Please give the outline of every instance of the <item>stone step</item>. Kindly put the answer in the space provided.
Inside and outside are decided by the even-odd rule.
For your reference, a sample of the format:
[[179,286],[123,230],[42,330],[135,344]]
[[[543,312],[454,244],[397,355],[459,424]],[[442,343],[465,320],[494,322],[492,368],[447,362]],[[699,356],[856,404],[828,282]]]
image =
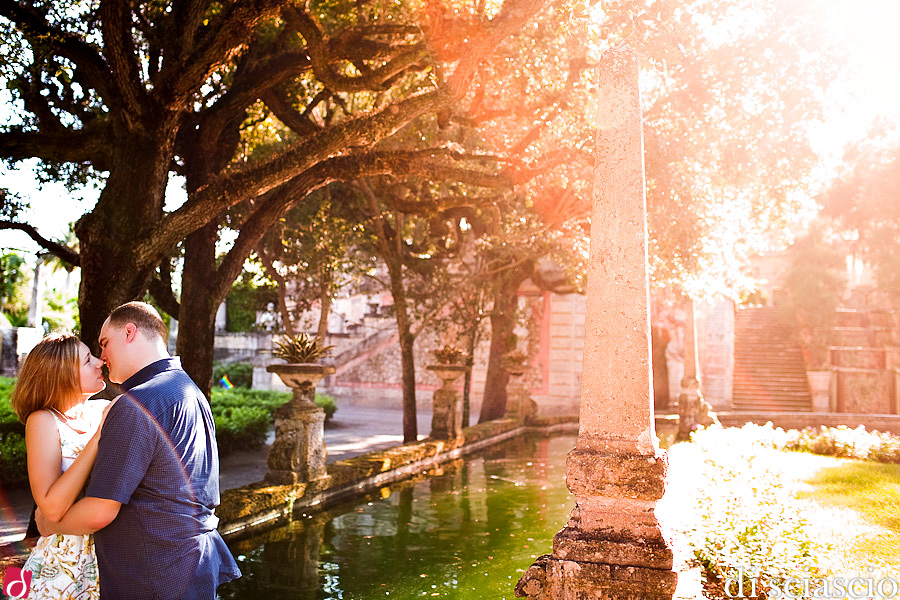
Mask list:
[[791,368],[787,366],[780,368],[768,368],[735,364],[734,378],[738,378],[744,376],[756,379],[770,379],[774,380],[787,379],[791,379],[806,380],[806,373],[805,369]]
[[780,392],[764,393],[749,393],[739,392],[732,395],[735,402],[742,401],[752,401],[768,399],[782,401],[788,403],[805,403],[810,402],[809,394]]
[[767,402],[761,401],[759,402],[746,402],[748,403],[733,402],[733,406],[734,410],[752,412],[761,411],[773,413],[803,412],[812,412],[812,407],[811,403],[799,405],[792,405],[779,402]]
[[742,385],[746,385],[763,387],[767,389],[774,389],[799,387],[805,389],[809,387],[805,374],[803,377],[782,377],[770,379],[761,377],[749,377],[743,376],[735,377],[734,382],[734,386]]

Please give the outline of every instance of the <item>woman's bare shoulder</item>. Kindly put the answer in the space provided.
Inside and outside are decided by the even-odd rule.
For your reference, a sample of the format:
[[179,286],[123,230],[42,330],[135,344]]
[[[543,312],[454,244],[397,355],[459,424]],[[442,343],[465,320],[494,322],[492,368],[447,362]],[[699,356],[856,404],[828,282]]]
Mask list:
[[57,419],[50,410],[43,409],[33,412],[27,417],[26,424],[26,431],[34,431],[38,432],[43,431],[47,431],[51,429],[55,430],[57,427]]

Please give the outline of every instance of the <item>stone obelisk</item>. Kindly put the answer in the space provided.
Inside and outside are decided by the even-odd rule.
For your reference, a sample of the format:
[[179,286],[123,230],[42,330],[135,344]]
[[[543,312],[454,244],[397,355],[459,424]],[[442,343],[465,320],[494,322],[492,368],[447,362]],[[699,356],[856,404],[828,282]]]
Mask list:
[[516,596],[560,600],[648,600],[671,599],[678,579],[673,567],[673,554],[662,534],[653,509],[665,491],[666,454],[658,448],[654,422],[649,311],[646,208],[638,60],[634,49],[624,44],[604,52],[600,75],[590,259],[587,281],[587,308],[579,432],[576,445],[567,458],[566,483],[577,501],[568,523],[553,539],[553,553],[540,558],[523,576],[516,588]]

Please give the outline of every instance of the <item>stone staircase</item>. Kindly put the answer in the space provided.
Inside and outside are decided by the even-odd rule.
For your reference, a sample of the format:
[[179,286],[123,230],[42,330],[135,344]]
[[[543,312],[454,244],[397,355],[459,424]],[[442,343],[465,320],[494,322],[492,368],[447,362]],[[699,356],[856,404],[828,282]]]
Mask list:
[[777,318],[777,309],[770,307],[750,307],[735,312],[733,398],[734,410],[745,411],[798,412],[811,411],[812,406],[804,359],[801,348]]

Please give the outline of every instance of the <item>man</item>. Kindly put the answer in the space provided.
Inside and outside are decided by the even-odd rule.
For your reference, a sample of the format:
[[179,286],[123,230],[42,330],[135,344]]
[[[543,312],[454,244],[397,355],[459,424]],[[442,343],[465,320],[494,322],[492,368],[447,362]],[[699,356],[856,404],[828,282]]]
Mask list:
[[179,359],[169,356],[166,346],[167,330],[157,311],[144,302],[130,302],[115,309],[103,324],[99,340],[102,358],[108,367],[110,381],[120,384],[124,392],[111,408],[103,426],[97,458],[86,491],[86,497],[74,504],[59,523],[48,523],[38,512],[38,525],[43,533],[94,533],[100,576],[101,599],[114,600],[174,599],[189,600],[213,599],[218,585],[241,576],[240,571],[216,528],[218,521],[212,510],[219,504],[218,456],[213,419],[207,399],[181,368]]

